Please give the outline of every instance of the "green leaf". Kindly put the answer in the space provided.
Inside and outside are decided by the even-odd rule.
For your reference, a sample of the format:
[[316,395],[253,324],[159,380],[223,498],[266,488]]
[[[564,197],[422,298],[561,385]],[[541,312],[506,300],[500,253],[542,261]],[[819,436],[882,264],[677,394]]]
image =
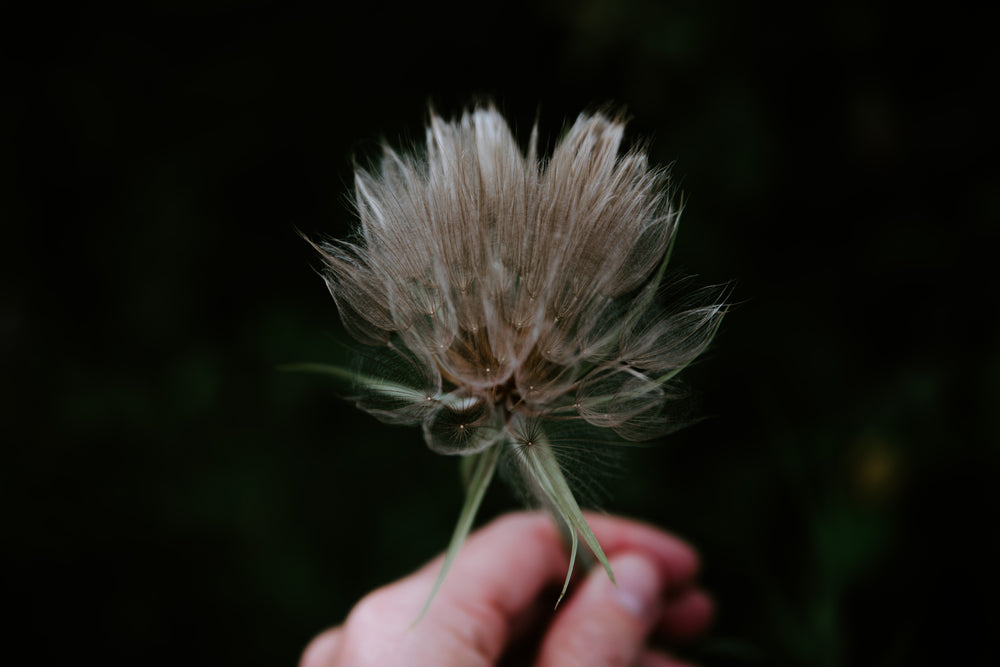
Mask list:
[[466,490],[466,498],[450,542],[440,571],[433,587],[419,615],[412,625],[415,626],[424,617],[443,582],[458,552],[471,529],[475,517],[496,468],[503,440],[482,452],[466,458],[471,459],[468,465],[471,469],[471,475]]

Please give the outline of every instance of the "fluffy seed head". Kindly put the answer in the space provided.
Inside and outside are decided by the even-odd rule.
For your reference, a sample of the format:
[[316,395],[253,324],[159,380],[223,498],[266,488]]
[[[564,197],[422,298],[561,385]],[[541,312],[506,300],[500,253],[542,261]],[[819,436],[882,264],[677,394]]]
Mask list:
[[349,333],[367,346],[353,379],[359,406],[387,422],[421,424],[428,446],[436,452],[477,457],[469,468],[490,477],[500,455],[514,462],[527,487],[557,515],[575,542],[578,532],[595,552],[600,552],[568,489],[550,438],[551,431],[569,423],[613,432],[616,439],[636,441],[654,437],[669,427],[666,409],[674,376],[706,348],[724,313],[716,293],[664,307],[658,294],[679,214],[668,196],[667,172],[650,166],[642,150],[621,150],[624,122],[601,114],[581,114],[546,160],[537,155],[537,127],[524,154],[500,114],[494,108],[479,108],[450,123],[432,113],[423,154],[399,153],[387,147],[376,169],[355,173],[355,203],[360,224],[352,240],[318,243],[324,266],[323,275]]

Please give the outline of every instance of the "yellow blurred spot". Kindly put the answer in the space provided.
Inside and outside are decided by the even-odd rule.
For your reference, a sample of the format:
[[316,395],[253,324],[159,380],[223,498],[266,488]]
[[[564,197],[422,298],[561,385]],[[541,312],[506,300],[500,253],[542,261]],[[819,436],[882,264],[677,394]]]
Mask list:
[[895,447],[883,437],[872,435],[861,436],[856,445],[850,468],[850,476],[854,487],[860,496],[868,501],[881,502],[888,500],[896,494],[899,483],[901,461]]

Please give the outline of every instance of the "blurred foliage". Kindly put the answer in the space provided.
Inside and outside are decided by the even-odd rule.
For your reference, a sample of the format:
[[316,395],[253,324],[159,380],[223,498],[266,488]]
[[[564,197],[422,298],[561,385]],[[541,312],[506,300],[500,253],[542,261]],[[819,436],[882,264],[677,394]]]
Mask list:
[[[670,164],[687,201],[674,267],[705,282],[735,281],[735,306],[708,357],[688,373],[706,419],[656,448],[629,453],[606,508],[669,527],[697,544],[721,613],[713,634],[687,653],[707,665],[989,664],[996,656],[997,537],[1000,358],[994,271],[1000,201],[992,24],[982,16],[883,3],[767,3],[550,0],[525,7],[362,3],[347,13],[296,2],[155,2],[129,8],[82,5],[5,21],[7,99],[0,111],[0,212],[5,238],[0,277],[0,367],[6,464],[2,466],[4,590],[16,617],[13,635],[41,664],[70,655],[98,655],[106,662],[290,665],[312,634],[338,621],[364,592],[404,574],[444,548],[461,502],[456,463],[430,454],[415,431],[388,428],[337,399],[324,378],[277,372],[279,363],[338,360],[336,309],[313,270],[315,259],[295,231],[342,236],[349,231],[351,168],[377,154],[378,142],[419,142],[428,102],[448,116],[483,96],[495,99],[524,135],[536,118],[548,143],[579,110],[605,104],[627,108],[634,138],[650,137],[654,160]],[[500,487],[488,495],[483,518],[515,507]]]

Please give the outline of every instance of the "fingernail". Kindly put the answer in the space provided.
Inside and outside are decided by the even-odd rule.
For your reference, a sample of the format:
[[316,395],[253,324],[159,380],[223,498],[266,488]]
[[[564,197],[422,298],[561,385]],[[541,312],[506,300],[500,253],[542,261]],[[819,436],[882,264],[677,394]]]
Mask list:
[[647,559],[637,554],[626,554],[612,561],[611,564],[617,584],[615,596],[619,604],[630,613],[640,618],[648,618],[655,615],[660,593],[660,576],[657,567]]

